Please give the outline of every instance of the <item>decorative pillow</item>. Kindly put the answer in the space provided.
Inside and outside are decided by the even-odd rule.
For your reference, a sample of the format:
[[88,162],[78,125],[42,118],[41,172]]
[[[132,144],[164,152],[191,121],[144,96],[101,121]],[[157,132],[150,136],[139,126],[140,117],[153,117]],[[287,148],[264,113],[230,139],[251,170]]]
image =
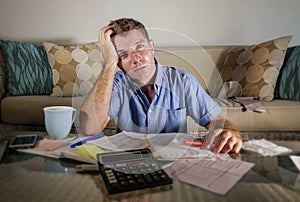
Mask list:
[[264,42],[257,45],[248,46],[244,47],[236,47],[231,49],[228,53],[227,57],[223,66],[220,70],[220,72],[223,82],[233,81],[237,81],[240,83],[242,90],[242,96],[253,97],[261,100],[270,101],[274,98],[274,90],[279,71],[283,62],[286,50],[290,41],[292,36],[283,37]]
[[83,96],[89,93],[101,72],[103,68],[103,63],[101,57],[101,53],[100,48],[96,42],[92,42],[87,44],[81,45],[67,46],[63,46],[51,43],[44,43],[53,73],[53,80],[54,86],[52,96]]
[[275,98],[278,99],[282,99],[300,101],[300,46],[295,46],[287,49],[286,56],[278,77],[275,89]]
[[0,40],[0,44],[3,58],[6,64],[7,70],[7,89],[6,96],[32,95],[38,95],[45,94],[49,95],[52,91],[53,85],[51,80],[52,76],[51,68],[48,62],[46,53],[43,46],[38,46],[28,43],[23,42],[13,41]]

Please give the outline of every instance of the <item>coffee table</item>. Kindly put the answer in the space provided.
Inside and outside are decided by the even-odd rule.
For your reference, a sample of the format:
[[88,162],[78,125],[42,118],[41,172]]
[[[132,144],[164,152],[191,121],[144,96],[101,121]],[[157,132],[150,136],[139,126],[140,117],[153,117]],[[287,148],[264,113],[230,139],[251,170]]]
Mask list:
[[[255,166],[224,196],[220,195],[174,180],[171,189],[138,191],[129,195],[122,194],[115,199],[109,198],[106,194],[101,177],[98,172],[80,173],[76,173],[75,166],[82,163],[69,160],[58,160],[27,154],[10,151],[4,156],[0,165],[0,201],[86,201],[122,201],[146,201],[244,201],[300,201],[300,175],[289,159],[289,156],[264,157],[251,153],[242,153],[233,157],[255,163]],[[300,142],[296,141],[274,141],[274,143],[291,148],[294,155],[300,155]]]

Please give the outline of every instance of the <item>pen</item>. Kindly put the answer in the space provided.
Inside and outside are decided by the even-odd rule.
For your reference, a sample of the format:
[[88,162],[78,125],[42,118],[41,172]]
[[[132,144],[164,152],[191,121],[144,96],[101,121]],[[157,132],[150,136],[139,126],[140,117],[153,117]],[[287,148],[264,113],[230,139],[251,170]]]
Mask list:
[[74,147],[79,146],[86,143],[88,141],[97,139],[102,137],[104,135],[101,133],[94,135],[83,140],[80,140],[80,141],[70,145],[71,148],[76,148]]
[[199,141],[186,141],[188,140],[184,141],[184,144],[194,146],[202,146],[203,144],[203,142]]
[[98,171],[99,169],[98,165],[96,164],[83,164],[81,165],[76,165],[76,172],[80,172],[91,171]]

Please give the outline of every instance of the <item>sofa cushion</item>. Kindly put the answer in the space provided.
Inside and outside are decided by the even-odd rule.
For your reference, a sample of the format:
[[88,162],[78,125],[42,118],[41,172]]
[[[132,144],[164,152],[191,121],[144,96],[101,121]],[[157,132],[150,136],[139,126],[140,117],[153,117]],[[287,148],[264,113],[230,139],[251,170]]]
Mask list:
[[280,99],[291,100],[300,101],[300,46],[295,46],[287,49],[286,56],[278,77],[277,82],[275,89],[275,97],[276,99]]
[[[3,122],[6,123],[20,125],[44,125],[44,117],[43,108],[50,106],[72,106],[77,110],[76,117],[74,124],[78,130],[80,128],[79,115],[80,110],[81,106],[85,99],[86,98],[82,96],[74,97],[59,97],[44,95],[33,95],[31,96],[14,96],[4,97],[1,102],[1,117]],[[115,128],[115,121],[111,120],[106,127],[109,128]]]
[[237,81],[242,86],[238,87],[242,89],[241,94],[243,96],[251,96],[255,98],[259,98],[260,100],[271,101],[274,96],[274,90],[279,71],[283,63],[286,50],[290,41],[292,37],[290,36],[285,36],[255,45],[249,46],[232,48],[229,52],[223,66],[220,70],[221,77],[224,82]]
[[231,99],[221,100],[215,99],[216,102],[222,107],[222,111],[221,115],[232,122],[237,126],[240,131],[300,131],[299,117],[300,107],[300,102],[296,101],[284,100],[280,100],[274,99],[270,102],[268,101],[262,101],[262,103],[265,108],[267,112],[265,113],[261,113],[244,111],[242,106]]
[[11,96],[3,98],[1,102],[1,115],[2,121],[6,123],[19,124],[42,125],[44,125],[44,120],[43,107],[55,105],[61,105],[72,106],[72,98],[60,98],[43,95],[33,95],[31,96]]
[[52,92],[53,84],[51,79],[52,75],[51,68],[48,62],[47,55],[43,47],[44,46],[37,46],[29,43],[14,41],[0,40],[0,44],[3,57],[7,67],[7,96],[28,95],[39,95],[44,94],[48,95]]
[[96,42],[86,44],[70,46],[64,46],[51,43],[44,43],[53,73],[53,80],[54,86],[52,96],[73,96],[86,95],[90,91],[97,79],[101,72],[103,68],[103,63],[101,59],[101,55],[100,48]]

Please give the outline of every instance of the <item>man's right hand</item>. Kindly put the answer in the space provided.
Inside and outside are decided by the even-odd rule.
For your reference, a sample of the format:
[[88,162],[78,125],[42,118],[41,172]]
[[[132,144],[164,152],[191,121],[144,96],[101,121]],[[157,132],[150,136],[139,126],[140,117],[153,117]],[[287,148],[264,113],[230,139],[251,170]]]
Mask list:
[[112,26],[106,26],[102,28],[101,28],[98,35],[99,41],[99,45],[102,52],[103,57],[105,64],[105,68],[110,67],[113,63],[117,64],[118,60],[118,56],[115,48],[112,42],[111,38],[111,34],[115,33],[114,32],[112,28]]

